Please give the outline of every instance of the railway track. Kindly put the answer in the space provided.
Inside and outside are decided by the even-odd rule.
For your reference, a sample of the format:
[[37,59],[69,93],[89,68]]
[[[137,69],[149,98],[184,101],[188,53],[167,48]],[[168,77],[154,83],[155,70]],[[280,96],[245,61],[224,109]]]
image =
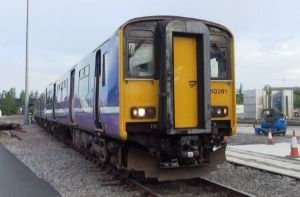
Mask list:
[[164,182],[149,182],[137,181],[134,179],[129,180],[134,183],[137,189],[143,197],[146,196],[162,197],[164,196],[175,197],[184,195],[185,196],[216,196],[245,197],[251,197],[255,195],[253,195],[236,189],[216,182],[203,178],[197,178],[195,179],[178,181]]
[[124,186],[129,188],[138,192],[139,196],[144,197],[155,197],[172,196],[172,197],[185,195],[186,196],[216,196],[245,197],[250,197],[255,196],[236,189],[213,181],[203,178],[199,178],[187,180],[171,181],[159,182],[152,180],[148,180],[137,178],[130,177],[128,172],[124,171],[120,171],[116,169],[112,166],[108,164],[101,163],[99,159],[95,158],[95,157],[84,150],[77,147],[73,145],[71,141],[64,141],[59,137],[50,132],[45,129],[45,130],[58,139],[58,140],[74,150],[78,152],[85,157],[85,159],[90,161],[98,167],[104,172],[110,175],[110,179],[100,180],[99,183],[104,186],[111,186],[115,185]]

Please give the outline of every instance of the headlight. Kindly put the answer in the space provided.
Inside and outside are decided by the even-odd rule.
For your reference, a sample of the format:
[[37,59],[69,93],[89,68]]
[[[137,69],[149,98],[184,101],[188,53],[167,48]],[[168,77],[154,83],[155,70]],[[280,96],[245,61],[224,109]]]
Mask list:
[[145,113],[145,109],[143,108],[139,108],[138,111],[138,116],[140,117],[144,117],[146,112]]
[[131,118],[134,119],[146,119],[146,118],[150,119],[155,118],[156,112],[156,111],[155,107],[132,107],[131,110]]
[[211,109],[211,117],[226,117],[228,114],[228,107],[226,106],[212,106]]

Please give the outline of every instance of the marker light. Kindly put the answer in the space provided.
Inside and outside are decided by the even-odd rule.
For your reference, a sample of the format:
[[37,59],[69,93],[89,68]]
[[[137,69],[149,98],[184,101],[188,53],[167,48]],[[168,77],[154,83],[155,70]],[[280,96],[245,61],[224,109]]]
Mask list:
[[151,119],[155,118],[156,114],[156,110],[155,107],[132,107],[130,111],[131,117],[133,119],[144,119],[148,118]]
[[132,112],[134,116],[137,116],[138,114],[138,109],[133,109]]
[[211,109],[211,117],[226,117],[228,114],[228,107],[226,106],[212,106]]
[[224,115],[227,115],[228,111],[228,109],[226,108],[223,109]]

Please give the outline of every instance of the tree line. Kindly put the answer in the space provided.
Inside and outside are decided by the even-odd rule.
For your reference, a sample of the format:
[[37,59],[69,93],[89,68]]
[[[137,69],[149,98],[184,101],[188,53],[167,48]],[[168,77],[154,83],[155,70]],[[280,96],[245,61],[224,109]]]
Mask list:
[[[25,103],[25,92],[26,91],[22,90],[18,98],[16,95],[16,90],[15,88],[11,88],[8,90],[3,90],[0,94],[0,109],[3,115],[11,115],[19,113],[17,112],[21,112],[20,109],[21,107],[22,109],[25,107],[23,107]],[[30,100],[31,99],[35,99],[39,97],[39,95],[38,91],[31,91],[29,95]],[[32,109],[29,110],[32,111]]]

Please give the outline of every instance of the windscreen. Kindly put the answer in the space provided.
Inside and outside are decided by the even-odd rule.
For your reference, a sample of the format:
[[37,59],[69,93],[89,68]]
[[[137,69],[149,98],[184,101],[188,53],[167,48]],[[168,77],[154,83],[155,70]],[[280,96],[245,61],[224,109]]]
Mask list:
[[138,78],[149,77],[153,77],[154,73],[154,68],[153,47],[153,43],[145,43],[145,40],[135,40],[137,41],[132,41],[128,42],[128,66],[127,73],[129,77]]
[[211,77],[212,79],[216,79],[220,80],[224,79],[225,80],[230,79],[230,64],[229,47],[229,43],[226,36],[224,35],[211,34],[210,37],[210,57]]
[[126,78],[136,78],[153,79],[155,74],[154,55],[154,33],[156,22],[150,21],[152,22],[142,22],[129,25],[126,29]]

